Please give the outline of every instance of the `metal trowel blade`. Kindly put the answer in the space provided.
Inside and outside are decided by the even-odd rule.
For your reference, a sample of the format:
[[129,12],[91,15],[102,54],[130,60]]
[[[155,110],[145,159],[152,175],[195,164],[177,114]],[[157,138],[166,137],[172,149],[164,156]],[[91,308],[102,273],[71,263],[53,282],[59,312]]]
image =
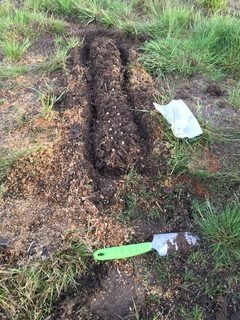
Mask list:
[[159,254],[160,256],[164,256],[178,251],[183,252],[187,251],[191,248],[198,245],[200,241],[199,237],[192,234],[188,232],[180,232],[178,233],[172,233],[158,234],[154,235],[152,242],[152,248],[156,250]]

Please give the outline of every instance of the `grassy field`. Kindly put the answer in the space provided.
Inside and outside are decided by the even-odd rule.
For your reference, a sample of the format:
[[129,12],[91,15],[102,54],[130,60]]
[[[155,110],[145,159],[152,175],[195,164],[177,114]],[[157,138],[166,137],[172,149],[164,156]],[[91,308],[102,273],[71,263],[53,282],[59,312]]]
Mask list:
[[[52,81],[57,72],[68,74],[66,63],[70,50],[83,44],[84,38],[79,36],[79,29],[101,28],[113,29],[136,41],[137,61],[153,78],[159,90],[155,102],[167,103],[184,91],[187,85],[195,89],[187,89],[197,110],[207,110],[210,118],[197,117],[205,134],[191,140],[179,140],[174,137],[167,123],[155,112],[153,116],[162,130],[169,152],[167,163],[167,172],[164,176],[160,173],[155,178],[153,191],[147,191],[145,178],[133,169],[126,173],[125,208],[113,218],[128,225],[137,218],[150,222],[161,218],[171,231],[184,225],[184,218],[179,218],[180,211],[174,209],[176,202],[187,201],[193,227],[199,234],[203,243],[200,248],[183,259],[179,256],[163,258],[150,258],[150,266],[146,263],[147,273],[151,272],[157,275],[157,283],[166,293],[170,287],[180,294],[180,300],[177,295],[168,297],[154,289],[148,291],[144,308],[136,307],[125,319],[182,319],[186,320],[229,319],[240,310],[240,280],[239,276],[240,254],[239,150],[240,132],[236,120],[240,110],[240,13],[226,0],[198,0],[194,1],[140,0],[119,1],[115,0],[26,0],[20,1],[0,1],[0,105],[2,115],[0,119],[2,142],[0,146],[0,196],[4,207],[4,184],[12,166],[21,158],[45,149],[58,132],[55,107],[64,96],[65,91],[59,91]],[[79,242],[67,240],[45,260],[37,257],[22,264],[13,258],[7,259],[4,250],[0,251],[0,318],[18,320],[40,320],[54,319],[58,306],[66,296],[75,297],[81,290],[81,279],[97,265],[91,258],[92,243],[85,240],[89,230],[81,237],[79,232]],[[211,121],[211,113],[216,99],[226,107],[227,121],[222,125],[221,120],[225,119],[219,106],[219,114]],[[185,193],[186,186],[192,191],[203,186],[209,190],[199,197]],[[22,83],[30,102],[23,100],[16,106],[12,101],[17,100],[18,95],[25,96],[21,88]],[[209,83],[221,88],[221,94],[208,94]],[[18,130],[28,130],[23,139],[21,135],[9,140]],[[85,318],[71,319],[99,319],[86,311]],[[163,214],[171,211],[174,218],[168,220]],[[158,202],[166,188],[162,201]],[[168,192],[174,186],[174,192]]]

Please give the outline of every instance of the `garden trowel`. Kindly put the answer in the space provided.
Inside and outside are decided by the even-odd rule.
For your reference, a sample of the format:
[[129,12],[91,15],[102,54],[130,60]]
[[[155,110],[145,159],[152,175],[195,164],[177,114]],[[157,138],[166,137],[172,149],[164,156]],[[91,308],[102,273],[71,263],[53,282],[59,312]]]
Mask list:
[[137,244],[133,244],[106,248],[95,251],[93,255],[95,260],[105,260],[122,259],[127,258],[146,253],[154,249],[157,251],[160,256],[164,256],[177,251],[183,252],[189,250],[190,248],[199,244],[199,237],[195,236],[188,232],[181,232],[177,233],[172,233],[158,234],[154,235],[152,242],[141,243]]

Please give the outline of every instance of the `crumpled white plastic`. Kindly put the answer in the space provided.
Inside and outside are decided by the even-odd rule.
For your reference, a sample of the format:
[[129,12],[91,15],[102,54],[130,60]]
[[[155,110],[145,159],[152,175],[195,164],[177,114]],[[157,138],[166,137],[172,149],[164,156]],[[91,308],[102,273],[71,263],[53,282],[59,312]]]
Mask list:
[[193,138],[197,136],[202,134],[203,132],[197,120],[191,111],[185,103],[181,100],[172,100],[169,104],[165,105],[160,105],[156,103],[153,103],[157,111],[159,111],[164,117],[171,125],[172,133],[178,138]]

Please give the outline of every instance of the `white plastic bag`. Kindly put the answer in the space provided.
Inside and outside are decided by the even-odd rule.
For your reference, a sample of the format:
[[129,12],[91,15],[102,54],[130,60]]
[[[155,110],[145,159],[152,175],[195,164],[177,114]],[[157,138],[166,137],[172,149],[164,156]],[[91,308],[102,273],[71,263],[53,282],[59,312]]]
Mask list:
[[153,103],[157,111],[159,111],[171,125],[172,133],[178,138],[193,138],[203,133],[203,132],[197,120],[191,111],[187,106],[182,100],[172,100],[169,104],[165,105],[160,105],[156,103]]

